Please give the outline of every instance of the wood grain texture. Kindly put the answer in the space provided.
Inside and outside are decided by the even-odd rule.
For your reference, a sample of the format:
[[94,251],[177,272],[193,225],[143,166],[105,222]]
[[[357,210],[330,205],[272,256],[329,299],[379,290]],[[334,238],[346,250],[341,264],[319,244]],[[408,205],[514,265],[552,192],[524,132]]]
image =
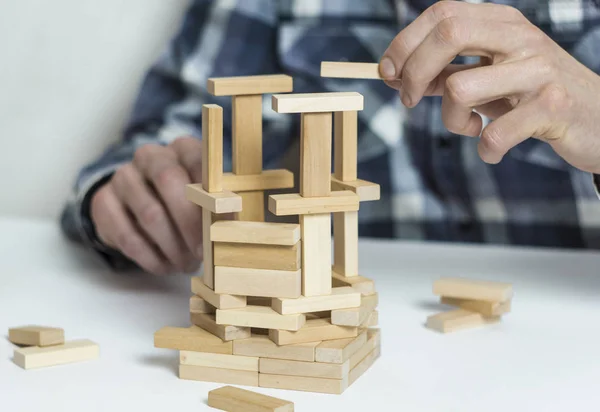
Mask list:
[[500,322],[501,317],[486,317],[479,313],[469,311],[462,309],[457,309],[451,311],[435,314],[428,317],[426,323],[426,327],[441,333],[449,333],[483,326]]
[[239,296],[224,294],[217,294],[204,283],[202,276],[193,276],[191,280],[191,285],[192,293],[199,296],[217,309],[228,309],[241,308],[247,306],[247,301],[245,296]]
[[95,359],[99,357],[99,347],[96,343],[89,340],[75,340],[73,341],[68,341],[62,344],[43,347],[33,346],[15,349],[13,359],[14,363],[24,369],[35,369],[74,363],[86,361]]
[[358,212],[342,212],[333,214],[334,253],[333,270],[337,273],[347,277],[358,276],[358,242],[359,238],[358,227]]
[[259,369],[259,357],[254,357],[242,356],[223,354],[206,353],[189,351],[180,351],[180,364],[225,369],[252,371],[257,372]]
[[290,390],[332,394],[342,394],[348,387],[348,377],[341,379],[332,379],[308,377],[292,376],[276,375],[260,373],[259,376],[259,387]]
[[192,326],[188,328],[174,327],[164,327],[154,333],[154,346],[158,348],[185,351],[189,351],[226,354],[232,354],[233,350],[232,342],[225,342],[212,334],[197,326]]
[[229,386],[227,386],[210,391],[208,395],[208,405],[213,408],[229,412],[294,412],[294,405],[292,402],[277,398],[242,389]]
[[292,246],[228,243],[216,242],[213,244],[214,254],[214,262],[215,266],[224,266],[241,268],[264,269],[268,269],[286,271],[298,271],[301,267],[301,241]]
[[302,234],[302,295],[307,297],[328,295],[331,294],[332,283],[331,276],[331,214],[319,214],[317,215],[304,215],[300,216],[300,222]]
[[61,344],[65,343],[65,338],[64,329],[60,328],[35,325],[27,325],[25,326],[13,327],[8,329],[8,339],[11,343],[21,345],[42,347]]
[[293,91],[293,77],[282,74],[271,74],[269,75],[241,76],[229,77],[209,78],[207,82],[207,88],[210,93],[215,96],[258,95],[259,94],[285,93],[289,93]]
[[322,77],[339,78],[370,79],[382,80],[383,78],[379,71],[379,63],[347,62],[324,61],[321,64],[321,69],[320,74]]
[[312,93],[302,94],[298,93],[290,94],[281,94],[272,96],[272,107],[275,112],[280,113],[316,113],[327,112],[358,111],[363,110],[364,104],[364,100],[361,94],[354,92],[332,92],[328,93]]
[[258,174],[238,175],[231,173],[227,173],[223,174],[223,187],[227,190],[237,193],[247,191],[258,191],[280,189],[288,189],[294,187],[294,175],[291,171],[284,169],[275,169],[271,170],[266,170]]
[[347,111],[343,112],[338,112],[334,113],[334,176],[341,181],[355,181],[357,178],[357,140],[358,112],[354,111]]
[[331,176],[331,191],[351,191],[359,197],[359,202],[370,201],[375,201],[380,199],[380,185],[365,180],[359,179],[352,181],[344,181],[338,180],[335,176]]
[[297,376],[336,379],[342,379],[350,373],[349,360],[341,364],[329,363],[307,362],[288,360],[266,359],[260,359],[259,366],[259,372],[264,373],[278,375]]
[[212,104],[207,104],[202,106],[202,186],[204,190],[210,193],[219,192],[223,191],[223,111],[222,107]]
[[179,378],[185,380],[191,380],[207,382],[258,387],[258,372],[251,371],[227,369],[181,364],[179,366]]
[[213,224],[211,228],[210,237],[211,241],[222,242],[243,243],[272,245],[293,246],[301,239],[300,224],[277,223],[265,222],[229,221],[221,221]]
[[300,343],[316,342],[321,341],[337,339],[352,338],[358,336],[358,331],[356,327],[337,326],[332,324],[330,319],[326,318],[324,319],[315,319],[307,320],[305,325],[299,331],[273,330],[269,330],[269,338],[278,345],[286,345]]
[[332,113],[302,113],[301,118],[300,181],[300,195],[303,197],[324,197],[329,196],[331,189],[330,181],[331,169],[332,137]]
[[448,277],[435,280],[433,284],[433,295],[464,299],[489,301],[494,302],[502,302],[513,299],[513,289],[511,284],[507,283],[483,280],[471,279],[456,277]]
[[272,308],[276,311],[281,314],[308,313],[327,311],[338,309],[359,307],[361,303],[361,294],[349,286],[348,287],[333,288],[330,295],[307,297],[303,296],[296,299],[276,298],[272,299]]
[[292,298],[296,298],[300,296],[302,291],[302,274],[300,269],[293,271],[265,269],[239,268],[235,267],[215,266],[215,291],[218,293],[233,294],[243,296],[268,297],[275,297],[280,296]]
[[238,326],[271,329],[279,329],[289,331],[296,331],[303,327],[306,321],[305,316],[301,314],[289,315],[280,315],[269,307],[257,306],[249,306],[239,309],[221,310],[217,310],[216,315],[217,324],[233,325]]
[[328,213],[352,211],[358,211],[359,207],[359,197],[351,191],[336,191],[327,196],[319,197],[304,197],[298,194],[279,194],[269,196],[268,208],[270,212],[277,216],[302,215],[308,215]]

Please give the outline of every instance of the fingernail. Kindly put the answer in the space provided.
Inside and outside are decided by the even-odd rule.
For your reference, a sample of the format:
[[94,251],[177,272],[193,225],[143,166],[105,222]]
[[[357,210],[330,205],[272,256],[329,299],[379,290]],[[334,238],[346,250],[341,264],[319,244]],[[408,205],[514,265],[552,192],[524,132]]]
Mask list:
[[396,77],[396,68],[393,61],[388,57],[385,57],[381,60],[380,65],[380,72],[383,77],[387,79]]

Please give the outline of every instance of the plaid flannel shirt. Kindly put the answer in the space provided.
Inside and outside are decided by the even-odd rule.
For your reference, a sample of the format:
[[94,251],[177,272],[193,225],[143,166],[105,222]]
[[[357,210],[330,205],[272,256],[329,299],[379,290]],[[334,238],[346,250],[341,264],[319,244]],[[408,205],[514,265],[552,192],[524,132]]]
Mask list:
[[[379,81],[320,78],[321,60],[377,62],[395,35],[434,2],[430,0],[281,0],[194,0],[186,14],[181,29],[146,76],[122,139],[80,172],[62,216],[62,227],[70,237],[86,243],[107,256],[119,259],[95,240],[88,212],[90,195],[121,165],[131,160],[136,149],[147,143],[167,144],[181,135],[201,136],[201,106],[206,103],[217,103],[225,108],[225,169],[230,168],[231,98],[216,98],[207,93],[206,82],[209,77],[286,73],[294,77],[294,92],[356,91],[365,95],[365,109],[359,113],[359,178],[381,184],[381,201],[361,203],[359,215],[360,236],[387,238],[581,248],[600,248],[600,202],[590,175],[572,168],[554,153],[547,144],[531,139],[513,148],[498,166],[485,164],[477,155],[477,139],[448,133],[441,120],[441,98],[425,98],[414,110],[403,107],[396,92]],[[514,6],[577,59],[596,72],[600,73],[600,7],[592,0],[505,0],[500,2]],[[265,98],[264,123],[264,168],[277,167],[285,153],[293,147],[299,135],[298,116],[275,114],[270,107],[270,100]]]

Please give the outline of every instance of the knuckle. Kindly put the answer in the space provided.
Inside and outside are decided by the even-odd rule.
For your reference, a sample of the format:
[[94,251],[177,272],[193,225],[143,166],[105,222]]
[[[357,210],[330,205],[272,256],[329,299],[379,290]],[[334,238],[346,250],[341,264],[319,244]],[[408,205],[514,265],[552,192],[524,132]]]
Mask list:
[[445,88],[448,96],[452,101],[462,106],[470,107],[469,94],[470,94],[469,85],[462,76],[456,75],[450,75],[446,80]]
[[438,42],[444,45],[453,46],[457,46],[465,42],[466,35],[466,31],[461,24],[461,20],[457,17],[453,16],[445,19],[440,22],[435,28],[434,33]]
[[499,5],[501,12],[508,17],[513,20],[521,20],[525,19],[525,18],[523,14],[520,10],[513,6],[507,5]]
[[548,111],[554,113],[570,109],[573,105],[575,103],[565,87],[559,84],[553,83],[544,88],[541,93],[540,99],[544,108]]
[[452,2],[441,1],[433,4],[429,9],[429,11],[432,16],[434,21],[442,21],[456,15],[456,7],[457,5]]

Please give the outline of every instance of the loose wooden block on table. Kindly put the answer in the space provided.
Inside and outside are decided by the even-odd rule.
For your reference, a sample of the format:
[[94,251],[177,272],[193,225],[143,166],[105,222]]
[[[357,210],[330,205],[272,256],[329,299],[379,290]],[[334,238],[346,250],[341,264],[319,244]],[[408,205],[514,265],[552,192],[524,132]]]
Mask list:
[[262,358],[295,360],[300,361],[315,362],[315,348],[322,342],[316,342],[293,344],[283,346],[279,346],[266,336],[253,336],[248,339],[234,341],[233,346],[234,355],[254,356]]
[[511,308],[511,301],[499,302],[478,301],[446,297],[441,297],[440,303],[451,306],[459,307],[459,308],[474,312],[478,312],[487,317],[496,317],[510,312]]
[[214,223],[211,227],[210,240],[217,242],[242,243],[272,245],[293,246],[300,240],[301,236],[300,225],[298,224],[243,221],[220,221]]
[[335,176],[331,176],[331,191],[350,191],[356,194],[359,198],[360,202],[370,201],[380,200],[380,185],[375,183],[369,182],[365,180],[359,179],[352,181],[344,181],[338,180]]
[[294,187],[294,176],[291,171],[284,169],[274,169],[272,170],[266,170],[258,174],[238,175],[231,173],[225,173],[223,176],[223,187],[227,190],[234,192],[255,191],[278,189],[286,189]]
[[370,79],[382,80],[383,78],[379,71],[379,63],[346,62],[324,61],[321,64],[321,71],[320,75],[323,77],[338,78]]
[[331,314],[331,322],[336,325],[351,326],[361,326],[368,318],[378,305],[378,293],[373,295],[362,297],[361,304],[359,308],[345,309],[333,310]]
[[358,115],[357,111],[334,112],[334,174],[336,178],[342,181],[355,181],[357,178],[357,137]]
[[354,193],[350,191],[336,191],[327,196],[321,197],[304,197],[299,194],[279,194],[269,196],[268,207],[270,212],[277,216],[302,215],[308,215],[329,213],[358,211],[360,201],[358,196]]
[[300,221],[302,233],[302,295],[307,297],[316,296],[330,295],[332,286],[331,275],[331,214],[320,214],[318,215],[306,215],[300,216]]
[[207,302],[199,296],[193,295],[195,296],[190,297],[190,312],[201,313],[215,313],[216,308]]
[[212,104],[207,104],[202,106],[202,186],[204,190],[210,193],[223,191],[223,111],[222,107]]
[[366,357],[377,347],[381,345],[381,333],[379,329],[367,329],[367,342],[357,351],[350,357],[350,369],[352,370]]
[[179,379],[191,380],[215,383],[219,383],[246,386],[251,386],[258,387],[258,377],[259,373],[254,371],[238,370],[217,368],[180,364],[179,367]]
[[302,290],[302,274],[300,269],[293,271],[282,270],[262,269],[243,268],[220,266],[215,266],[215,292],[246,296],[275,297],[279,296],[293,298],[300,297]]
[[287,315],[282,315],[276,312],[272,309],[268,307],[258,306],[249,306],[240,309],[220,310],[216,310],[216,319],[218,324],[222,324],[249,327],[272,329],[280,329],[288,331],[296,331],[303,327],[306,321],[305,316],[301,314]]
[[347,277],[358,276],[358,212],[333,213],[334,252],[333,270],[338,273]]
[[426,327],[442,333],[448,333],[457,331],[486,325],[496,323],[500,321],[500,317],[486,317],[480,313],[472,312],[462,309],[458,309],[440,313],[427,317]]
[[269,332],[269,338],[278,345],[286,345],[300,343],[315,342],[327,340],[340,339],[356,337],[358,334],[358,329],[355,327],[340,326],[331,324],[331,319],[315,319],[307,320],[305,325],[297,331],[291,331],[272,329]]
[[331,394],[341,394],[348,388],[348,378],[340,379],[334,379],[307,377],[293,376],[276,375],[260,373],[259,376],[259,387],[269,388],[290,390],[311,392]]
[[273,74],[271,75],[241,76],[229,77],[209,78],[207,82],[207,86],[209,93],[216,96],[253,95],[279,93],[288,93],[293,91],[293,77],[282,74]]
[[381,348],[379,345],[374,349],[361,361],[350,371],[348,379],[349,379],[349,385],[351,385],[371,367],[380,356],[381,352]]
[[250,328],[230,325],[220,325],[216,323],[216,314],[210,314],[191,312],[190,317],[191,323],[201,328],[225,341],[232,341],[232,340],[249,338],[251,336],[251,332]]
[[315,358],[316,362],[342,364],[348,360],[367,343],[367,331],[362,331],[356,338],[350,338],[324,341],[317,346],[315,352]]
[[230,243],[215,242],[213,246],[214,254],[214,266],[220,266],[258,269],[267,269],[287,271],[295,271],[300,269],[301,265],[301,243],[299,242],[292,246],[266,245]]
[[272,300],[272,308],[281,314],[306,313],[328,311],[336,309],[358,307],[361,303],[361,297],[360,293],[350,287],[342,287],[340,288],[332,288],[331,295],[307,297],[301,297],[294,299],[276,298]]
[[289,360],[265,359],[260,359],[259,366],[259,372],[262,373],[277,375],[296,376],[311,377],[333,379],[342,379],[349,374],[350,370],[348,360],[341,364],[329,363],[306,362]]
[[217,214],[238,212],[242,210],[242,198],[238,195],[229,191],[210,193],[206,191],[202,188],[202,184],[188,184],[185,191],[187,200],[209,211]]
[[65,340],[64,333],[64,329],[60,328],[40,326],[36,325],[29,325],[17,327],[9,328],[9,334],[8,338],[10,342],[20,345],[35,346],[43,347],[46,346],[62,344]]
[[95,359],[99,357],[99,346],[95,343],[89,340],[75,340],[66,342],[62,344],[43,347],[34,346],[16,349],[15,348],[13,362],[22,368],[27,369],[34,369],[80,362]]
[[275,112],[280,113],[311,113],[330,112],[353,111],[363,110],[364,104],[363,96],[359,93],[353,92],[332,92],[328,93],[316,93],[298,94],[300,93],[272,95],[272,107]]
[[464,299],[490,301],[493,302],[503,302],[512,299],[513,295],[512,285],[508,283],[462,278],[454,277],[456,278],[442,278],[433,282],[433,295]]
[[219,338],[197,326],[193,326],[188,328],[174,327],[164,327],[154,333],[154,346],[157,348],[170,349],[184,351],[190,351],[212,353],[229,354],[233,354],[233,346],[232,342],[225,342]]
[[350,286],[361,293],[363,297],[372,295],[376,293],[375,285],[373,280],[367,278],[362,276],[346,277],[333,271],[331,274],[332,278],[332,283],[333,287],[337,287]]
[[253,357],[222,354],[207,353],[187,351],[180,351],[180,364],[199,366],[214,368],[236,370],[252,371],[257,372],[259,369],[259,357]]
[[292,402],[272,397],[238,388],[228,386],[210,391],[208,397],[208,406],[228,412],[294,412],[294,405]]
[[229,309],[242,308],[247,305],[246,296],[240,296],[224,294],[217,294],[205,284],[201,276],[193,276],[191,282],[192,293],[199,296],[217,309]]

